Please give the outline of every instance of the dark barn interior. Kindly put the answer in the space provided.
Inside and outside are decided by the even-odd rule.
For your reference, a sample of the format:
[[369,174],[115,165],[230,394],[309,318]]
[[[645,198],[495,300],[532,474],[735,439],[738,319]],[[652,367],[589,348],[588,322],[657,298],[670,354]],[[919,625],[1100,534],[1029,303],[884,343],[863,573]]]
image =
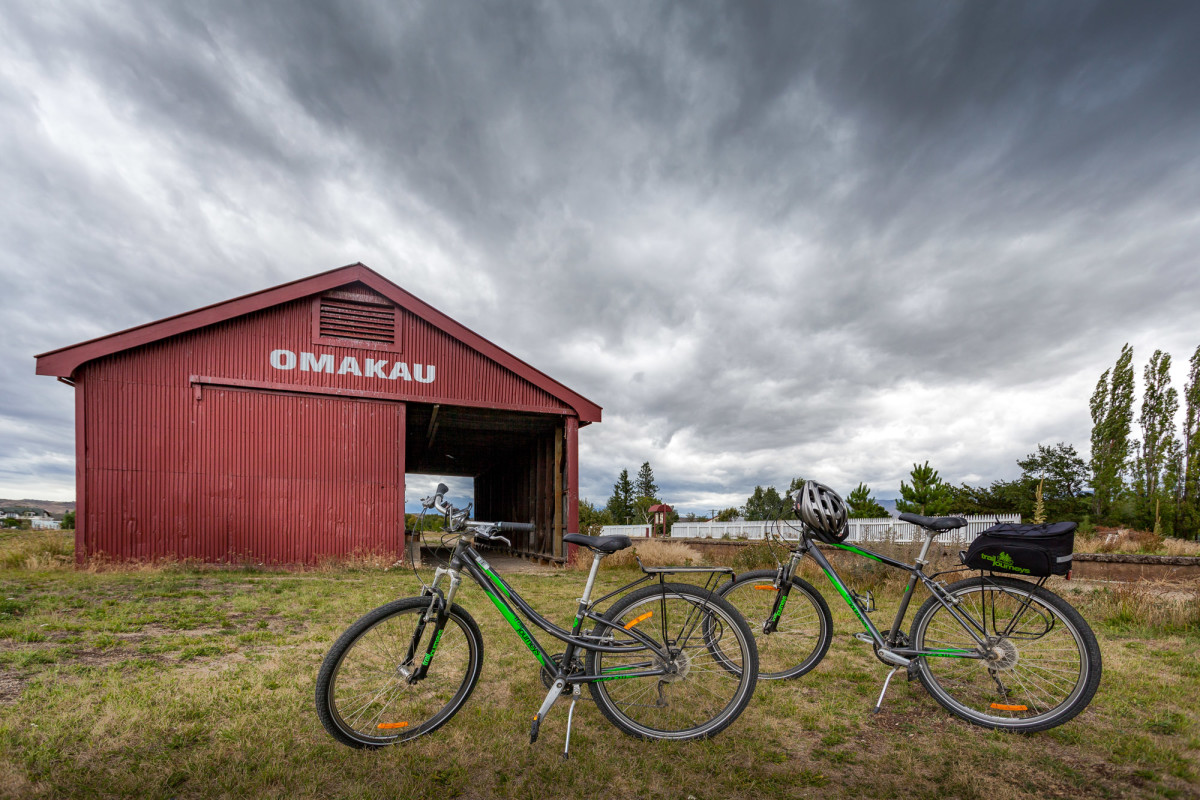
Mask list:
[[514,549],[518,554],[550,560],[564,560],[562,537],[567,523],[566,420],[553,415],[434,404],[407,404],[406,454],[406,472],[474,478],[475,518],[535,523],[536,532],[512,535]]

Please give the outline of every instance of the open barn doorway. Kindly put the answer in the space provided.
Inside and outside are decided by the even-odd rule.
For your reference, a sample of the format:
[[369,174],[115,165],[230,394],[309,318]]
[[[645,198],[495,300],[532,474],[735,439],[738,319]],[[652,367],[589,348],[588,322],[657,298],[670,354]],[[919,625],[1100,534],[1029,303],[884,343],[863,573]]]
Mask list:
[[533,532],[512,535],[512,552],[526,557],[562,563],[567,556],[562,541],[570,516],[568,418],[552,414],[434,404],[408,403],[406,447],[407,484],[410,488],[406,502],[410,508],[430,493],[440,477],[451,489],[449,496],[456,506],[474,501],[473,517],[490,521],[530,522],[536,527]]

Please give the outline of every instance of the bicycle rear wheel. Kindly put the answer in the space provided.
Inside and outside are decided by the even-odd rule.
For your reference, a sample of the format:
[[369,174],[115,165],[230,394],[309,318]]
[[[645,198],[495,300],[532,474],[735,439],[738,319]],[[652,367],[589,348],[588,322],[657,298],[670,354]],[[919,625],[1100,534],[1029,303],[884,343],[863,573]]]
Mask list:
[[[631,646],[630,653],[588,652],[587,673],[604,677],[588,686],[601,712],[620,729],[639,738],[682,740],[712,737],[737,719],[751,698],[757,677],[757,653],[752,634],[741,615],[726,601],[691,584],[670,584],[642,588],[618,599],[592,633],[606,644]],[[635,629],[655,642],[656,649],[640,646],[629,630]],[[623,674],[662,669],[664,674],[633,678]]]
[[479,678],[483,651],[482,635],[472,617],[458,605],[452,605],[424,678],[414,681],[410,677],[422,664],[436,625],[427,623],[414,643],[420,623],[431,602],[429,597],[414,597],[391,602],[364,615],[337,640],[325,658],[317,678],[316,703],[318,718],[335,739],[351,747],[380,747],[412,739],[435,730],[453,716],[469,697]]
[[[746,620],[755,638],[759,657],[759,679],[788,679],[798,677],[808,672],[822,660],[831,644],[833,624],[832,615],[824,598],[811,584],[798,577],[793,577],[785,608],[781,610],[775,608],[777,589],[774,584],[777,570],[757,570],[744,573],[718,589],[719,594],[737,609]],[[781,612],[771,633],[766,633],[767,626],[777,611]]]
[[922,651],[940,651],[939,655],[926,654],[916,660],[919,679],[935,700],[956,715],[978,726],[1011,731],[1035,732],[1061,725],[1082,711],[1090,702],[1099,684],[1102,670],[1100,648],[1089,626],[1072,606],[1050,591],[1027,582],[1008,578],[988,577],[963,580],[946,587],[955,609],[979,635],[986,635],[986,645],[982,647],[935,597],[930,597],[916,613],[911,630],[912,647]]

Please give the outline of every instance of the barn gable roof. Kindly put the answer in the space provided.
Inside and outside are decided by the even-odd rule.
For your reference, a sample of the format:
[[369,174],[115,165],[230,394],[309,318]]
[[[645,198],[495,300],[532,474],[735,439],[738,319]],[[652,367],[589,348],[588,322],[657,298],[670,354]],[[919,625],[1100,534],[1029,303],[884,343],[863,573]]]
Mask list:
[[596,422],[602,418],[600,407],[464,326],[362,264],[357,263],[346,266],[83,342],[36,355],[36,374],[70,378],[79,367],[89,361],[289,302],[357,283],[364,284],[407,311],[560,400],[575,410],[581,423]]

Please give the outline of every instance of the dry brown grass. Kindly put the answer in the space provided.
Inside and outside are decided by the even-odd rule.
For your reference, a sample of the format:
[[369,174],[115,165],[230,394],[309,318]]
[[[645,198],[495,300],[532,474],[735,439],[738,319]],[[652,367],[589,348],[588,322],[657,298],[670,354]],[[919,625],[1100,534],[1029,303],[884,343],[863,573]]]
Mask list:
[[[682,543],[656,539],[635,540],[634,546],[605,557],[601,564],[603,569],[635,567],[636,563],[635,556],[647,567],[675,566],[695,566],[707,563],[703,554],[693,547]],[[590,552],[580,550],[579,555],[569,566],[576,569],[590,569],[592,561]]]
[[1165,538],[1149,531],[1120,528],[1118,529],[1098,529],[1090,536],[1077,535],[1075,542],[1075,551],[1083,553],[1112,553],[1153,554],[1175,556],[1200,556],[1200,542],[1173,538]]
[[1086,617],[1094,620],[1098,619],[1121,630],[1136,629],[1166,635],[1200,632],[1200,607],[1195,592],[1176,584],[1142,581],[1135,583],[1121,583],[1105,587],[1084,597],[1080,605]]
[[1077,535],[1075,545],[1075,552],[1104,553],[1155,553],[1163,550],[1164,538],[1152,532],[1120,528],[1122,529],[1097,529],[1090,538]]
[[1200,557],[1200,541],[1196,541],[1173,538],[1168,538],[1164,540],[1163,548],[1168,556],[1181,556]]
[[72,563],[74,556],[73,531],[46,530],[48,531],[24,531],[6,532],[0,543],[0,568],[19,569],[34,571],[58,568]]

